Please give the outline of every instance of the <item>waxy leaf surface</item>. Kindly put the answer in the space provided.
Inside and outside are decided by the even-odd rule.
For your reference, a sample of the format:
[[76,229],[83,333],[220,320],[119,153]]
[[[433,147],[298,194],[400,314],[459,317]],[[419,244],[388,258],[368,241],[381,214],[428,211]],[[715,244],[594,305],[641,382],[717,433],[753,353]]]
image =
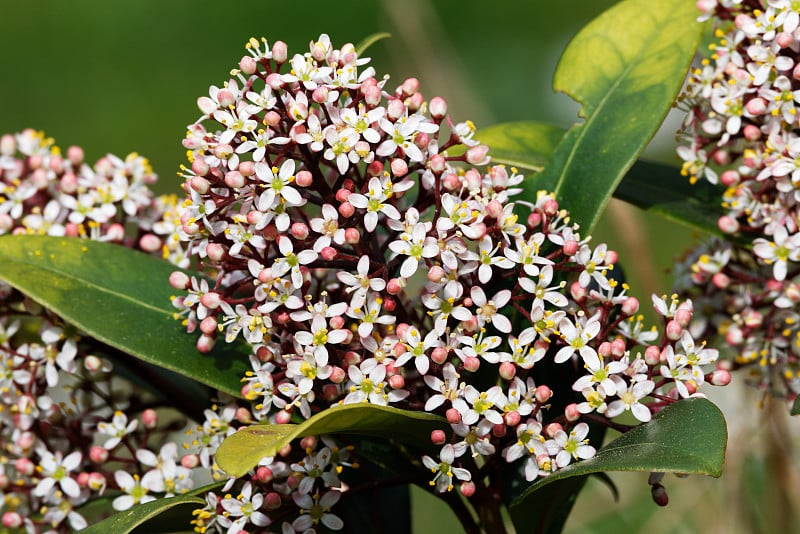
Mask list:
[[220,342],[210,354],[200,354],[195,347],[196,335],[188,335],[179,321],[174,319],[170,296],[176,292],[168,283],[169,274],[176,270],[174,266],[157,258],[117,245],[80,239],[37,236],[2,236],[0,240],[0,278],[98,340],[146,362],[168,369],[235,396],[240,396],[241,378],[250,367],[245,348]]
[[482,129],[475,133],[475,139],[490,147],[489,153],[493,164],[502,164],[512,167],[518,167],[536,172],[541,171],[565,133],[564,129],[550,124],[531,121],[522,121],[496,124]]
[[[135,505],[126,511],[119,512],[101,521],[96,523],[81,531],[85,534],[128,534],[138,527],[177,507],[186,507],[186,530],[190,527],[189,521],[191,521],[190,510],[203,507],[206,503],[203,498],[191,495],[182,495],[157,500]],[[159,529],[148,528],[148,533],[165,532]]]
[[419,445],[429,443],[431,431],[436,429],[449,430],[449,426],[443,418],[423,412],[408,411],[364,403],[335,406],[327,409],[298,424],[269,425],[259,424],[246,427],[227,437],[219,447],[216,456],[217,463],[228,475],[238,477],[242,476],[255,466],[262,458],[275,456],[280,449],[297,437],[325,434],[346,434],[369,435],[394,439],[398,441]]
[[654,416],[650,422],[635,428],[601,448],[593,458],[572,464],[545,478],[536,481],[510,504],[512,508],[522,506],[519,510],[523,512],[525,499],[541,488],[562,479],[609,471],[668,472],[720,476],[723,468],[727,438],[727,431],[724,418],[720,410],[708,400],[699,398],[682,400],[669,406]]
[[580,223],[584,234],[589,234],[619,181],[634,162],[659,127],[679,90],[700,38],[701,31],[694,0],[628,0],[619,3],[595,19],[580,31],[570,43],[559,61],[554,78],[554,89],[566,93],[582,104],[581,117],[585,120],[569,130],[536,180],[525,182],[530,200],[538,189],[553,190],[562,207],[569,209],[575,222]]

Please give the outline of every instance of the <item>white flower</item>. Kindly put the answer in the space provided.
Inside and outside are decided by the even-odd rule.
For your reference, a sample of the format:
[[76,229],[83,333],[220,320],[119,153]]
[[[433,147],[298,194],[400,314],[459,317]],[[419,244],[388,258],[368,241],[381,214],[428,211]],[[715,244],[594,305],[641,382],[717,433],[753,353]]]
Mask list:
[[650,380],[646,380],[631,384],[626,390],[618,392],[620,398],[608,404],[608,408],[605,415],[610,418],[616,417],[625,411],[630,410],[637,419],[642,422],[648,422],[651,418],[651,413],[648,407],[638,402],[649,395],[654,390],[654,382]]
[[435,475],[430,485],[436,487],[437,491],[442,492],[452,491],[454,477],[460,480],[467,481],[471,480],[471,473],[466,469],[455,467],[452,465],[456,455],[454,445],[447,444],[442,448],[439,456],[440,460],[439,463],[428,456],[423,456],[422,460],[425,467],[431,470]]
[[42,478],[33,490],[33,495],[43,497],[48,494],[53,487],[57,484],[66,495],[72,498],[77,498],[80,494],[80,488],[75,480],[70,476],[70,472],[76,469],[81,463],[82,459],[82,455],[80,451],[75,451],[62,458],[62,453],[58,450],[54,454],[49,451],[43,449],[38,451],[40,458],[40,465]]
[[157,498],[147,493],[150,491],[163,491],[163,486],[156,471],[149,471],[141,480],[137,474],[132,475],[126,471],[120,470],[115,472],[114,477],[119,488],[124,494],[115,498],[112,502],[112,507],[118,511],[122,511],[127,510],[137,504],[153,501]]

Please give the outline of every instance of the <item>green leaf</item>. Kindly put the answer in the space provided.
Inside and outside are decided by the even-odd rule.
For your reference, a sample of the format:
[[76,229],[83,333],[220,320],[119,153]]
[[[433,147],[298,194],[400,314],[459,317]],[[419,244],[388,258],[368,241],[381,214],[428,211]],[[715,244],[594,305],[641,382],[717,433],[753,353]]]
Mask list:
[[536,482],[512,502],[511,507],[519,505],[527,496],[552,483],[568,478],[609,471],[674,472],[688,474],[702,474],[717,477],[721,475],[727,439],[727,431],[723,415],[715,405],[706,399],[685,399],[670,405],[654,416],[653,420],[624,434],[598,451],[595,457],[569,465],[553,474]]
[[275,456],[280,449],[296,438],[309,435],[332,434],[338,433],[345,434],[368,435],[383,437],[390,435],[393,439],[418,445],[430,441],[430,431],[437,429],[450,429],[444,418],[423,412],[409,411],[369,404],[350,404],[328,408],[300,424],[269,425],[259,424],[246,427],[227,437],[217,450],[216,459],[218,466],[231,476],[241,477],[256,465],[262,458]]
[[379,32],[370,35],[361,40],[355,47],[358,56],[362,56],[366,51],[370,47],[377,42],[386,39],[391,38],[391,34],[387,32]]
[[475,139],[490,147],[490,154],[493,164],[504,164],[510,166],[519,167],[537,172],[541,171],[545,164],[564,135],[565,129],[550,124],[531,121],[501,123],[479,130],[475,135]]
[[790,412],[792,416],[796,415],[800,415],[800,396],[798,396],[794,401]]
[[[191,505],[193,509],[206,504],[203,498],[191,495],[183,495],[160,499],[133,506],[128,510],[117,513],[100,522],[93,524],[81,532],[85,534],[105,534],[109,533],[120,534],[128,534],[138,527],[167,511],[177,507],[187,507]],[[187,513],[187,527],[190,519]]]
[[168,283],[168,277],[176,268],[167,262],[118,245],[78,239],[37,236],[2,236],[0,240],[0,278],[100,341],[144,361],[176,372],[235,396],[240,396],[241,378],[249,367],[246,349],[221,342],[209,355],[197,352],[194,336],[187,334],[179,321],[174,320],[170,297],[174,291]]
[[722,189],[704,181],[692,185],[686,177],[681,176],[679,168],[657,163],[637,161],[625,176],[614,193],[615,197],[630,203],[642,209],[659,215],[665,218],[691,227],[701,231],[722,236],[729,240],[731,236],[722,233],[717,226],[717,221],[725,212],[720,205]]
[[627,0],[616,5],[585,26],[570,43],[559,61],[554,78],[554,89],[568,94],[583,105],[581,116],[586,120],[570,129],[537,179],[526,182],[529,199],[539,189],[552,190],[562,206],[570,210],[574,221],[581,224],[583,233],[590,233],[618,182],[633,163],[661,124],[681,85],[700,38],[701,25],[696,22],[697,14],[694,2],[689,0]]

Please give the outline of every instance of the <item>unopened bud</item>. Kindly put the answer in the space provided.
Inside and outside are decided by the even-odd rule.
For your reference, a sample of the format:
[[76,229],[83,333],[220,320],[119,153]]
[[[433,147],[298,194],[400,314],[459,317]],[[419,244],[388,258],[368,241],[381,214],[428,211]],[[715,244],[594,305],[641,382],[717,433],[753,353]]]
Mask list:
[[429,105],[429,111],[431,115],[434,119],[440,119],[444,117],[447,113],[447,104],[444,98],[436,96],[430,100]]

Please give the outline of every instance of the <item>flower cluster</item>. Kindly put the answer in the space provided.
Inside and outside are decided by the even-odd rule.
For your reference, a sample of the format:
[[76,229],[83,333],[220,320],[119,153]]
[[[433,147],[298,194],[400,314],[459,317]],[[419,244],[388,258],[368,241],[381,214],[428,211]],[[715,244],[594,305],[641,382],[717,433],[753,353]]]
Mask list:
[[[298,421],[342,404],[367,403],[429,412],[446,417],[452,432],[434,431],[430,441],[439,454],[422,456],[421,463],[433,473],[429,483],[443,493],[457,486],[469,497],[480,484],[499,482],[499,465],[514,462],[529,482],[596,453],[589,441],[590,421],[608,421],[630,411],[632,421],[646,422],[668,403],[698,394],[700,385],[728,383],[728,371],[712,369],[718,352],[695,340],[687,328],[693,313],[692,301],[653,297],[654,310],[663,318],[664,331],[644,326],[637,301],[613,275],[617,255],[604,244],[592,248],[550,193],[516,201],[523,179],[516,169],[489,165],[488,148],[475,140],[473,123],[452,121],[443,98],[424,99],[416,79],[408,79],[390,92],[350,44],[336,50],[324,34],[303,54],[289,55],[285,43],[252,40],[231,79],[197,100],[202,116],[189,127],[184,143],[191,165],[182,169],[188,196],[179,219],[187,253],[214,282],[175,271],[169,282],[183,293],[172,301],[203,353],[221,339],[250,346],[252,370],[243,380],[242,394],[253,406],[227,405],[196,430],[201,462],[212,467],[217,444],[242,423]],[[342,524],[328,509],[345,495],[338,476],[354,451],[314,437],[265,460],[245,479],[237,497],[210,492],[194,523],[197,531],[264,527],[292,506],[296,519],[282,523],[284,532],[303,531],[320,522],[334,530]],[[479,457],[503,459],[492,468],[478,476]],[[285,461],[299,452],[302,460]]]
[[701,178],[723,186],[722,205],[726,212],[717,222],[722,233],[744,233],[750,242],[747,247],[716,240],[688,254],[686,267],[690,270],[679,289],[694,298],[698,312],[693,332],[700,336],[723,335],[734,352],[733,367],[749,367],[758,386],[779,395],[793,397],[800,392],[798,353],[800,332],[797,313],[800,249],[798,190],[800,179],[800,140],[796,107],[800,104],[800,7],[787,0],[698,2],[706,16],[715,16],[715,42],[709,46],[710,56],[693,72],[681,101],[688,112],[678,153],[684,161],[683,172],[693,180]]
[[[159,425],[159,414],[114,370],[113,351],[66,324],[61,318],[0,281],[0,442],[3,452],[0,469],[2,524],[5,529],[21,528],[29,532],[71,532],[88,525],[80,507],[108,492],[115,495],[113,509],[123,510],[137,503],[187,491],[193,484],[189,469],[199,458],[188,454],[183,466],[175,443],[164,442],[169,425]],[[148,187],[156,178],[145,159],[134,153],[123,159],[108,154],[91,166],[85,162],[82,148],[72,145],[64,156],[51,138],[30,129],[0,138],[0,234],[48,235],[109,241],[172,257],[179,244],[164,222],[177,207],[175,198],[156,198]]]

